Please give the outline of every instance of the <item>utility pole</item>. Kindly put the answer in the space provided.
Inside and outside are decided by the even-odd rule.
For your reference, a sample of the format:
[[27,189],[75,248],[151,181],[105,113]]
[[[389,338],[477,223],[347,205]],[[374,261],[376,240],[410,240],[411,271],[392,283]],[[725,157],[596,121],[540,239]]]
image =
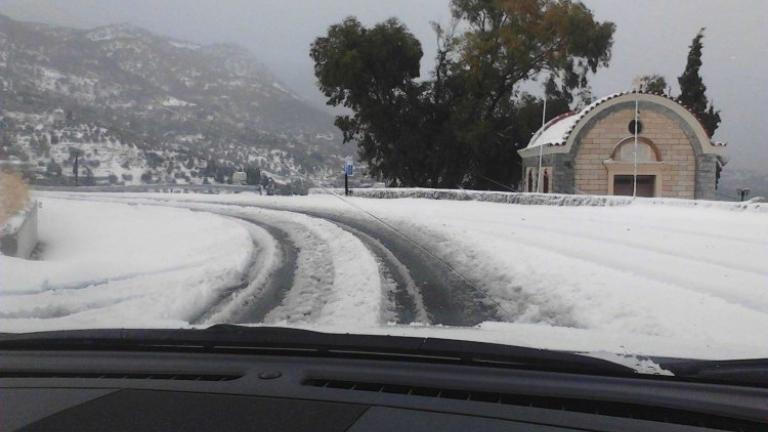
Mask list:
[[637,179],[638,163],[637,159],[638,147],[639,117],[639,90],[636,89],[635,107],[634,138],[634,146],[633,157],[634,161],[633,174],[633,198],[637,197]]
[[78,150],[75,154],[75,158],[73,166],[73,172],[75,180],[75,186],[79,186],[79,152]]
[[348,181],[348,174],[345,168],[344,180],[345,190],[345,196],[348,196],[349,194]]
[[[539,144],[539,159],[537,175],[537,192],[541,194],[542,174],[543,152],[544,143]],[[546,123],[547,96],[545,91],[543,102],[542,121],[542,133],[544,132],[543,129]]]
[[345,196],[349,196],[350,194],[348,182],[348,178],[353,174],[353,164],[351,160],[350,159],[346,159],[344,163],[344,178]]

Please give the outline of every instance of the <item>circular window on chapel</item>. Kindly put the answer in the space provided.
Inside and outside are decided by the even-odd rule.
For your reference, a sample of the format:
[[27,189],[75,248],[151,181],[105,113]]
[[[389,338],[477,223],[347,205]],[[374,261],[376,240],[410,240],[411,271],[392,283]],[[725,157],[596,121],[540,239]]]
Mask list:
[[637,121],[633,120],[629,122],[628,129],[630,133],[634,135],[635,133],[635,127],[637,123],[637,134],[642,133],[643,129],[643,125],[641,121]]

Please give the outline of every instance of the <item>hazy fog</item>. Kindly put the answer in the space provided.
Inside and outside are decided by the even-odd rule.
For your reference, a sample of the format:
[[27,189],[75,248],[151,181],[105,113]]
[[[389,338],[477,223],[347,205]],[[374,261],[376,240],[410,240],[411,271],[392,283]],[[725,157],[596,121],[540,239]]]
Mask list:
[[[723,122],[715,138],[728,141],[732,167],[756,169],[768,174],[768,124],[764,110],[768,103],[768,42],[768,0],[638,0],[628,1],[606,0],[584,0],[601,20],[610,20],[617,24],[613,57],[610,68],[599,72],[592,81],[593,93],[598,96],[630,88],[633,78],[639,74],[660,73],[676,88],[676,77],[682,72],[689,43],[700,27],[706,27],[703,74],[711,97],[722,111]],[[394,15],[405,22],[423,44],[425,55],[421,72],[429,74],[435,44],[429,21],[449,22],[448,0],[106,0],[0,0],[0,12],[17,19],[47,22],[76,27],[89,27],[118,22],[130,22],[158,33],[202,43],[235,42],[249,48],[282,80],[313,103],[323,105],[322,95],[315,89],[311,61],[308,56],[308,45],[330,25],[352,14],[368,25]]]

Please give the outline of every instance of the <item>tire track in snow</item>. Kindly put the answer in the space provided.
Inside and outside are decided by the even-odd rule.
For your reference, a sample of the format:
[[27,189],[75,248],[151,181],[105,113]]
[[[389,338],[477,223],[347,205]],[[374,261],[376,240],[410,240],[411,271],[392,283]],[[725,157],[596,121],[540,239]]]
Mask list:
[[107,284],[133,279],[140,277],[165,274],[197,267],[204,263],[202,261],[188,264],[173,266],[153,271],[143,272],[134,272],[83,281],[79,281],[75,283],[51,284],[48,280],[36,291],[23,291],[7,290],[0,293],[0,297],[9,296],[31,296],[38,295],[47,291],[81,290]]
[[361,240],[371,251],[376,256],[383,284],[387,286],[386,293],[388,297],[388,308],[384,313],[394,314],[394,321],[399,324],[407,324],[416,322],[425,324],[429,323],[429,318],[422,296],[407,267],[397,259],[397,257],[376,239],[363,232],[344,224],[336,222],[339,227],[353,234]]
[[[269,218],[247,215],[242,210],[246,209],[295,214],[310,218],[315,216],[280,209],[241,205],[217,201],[189,202],[152,197],[133,198],[119,198],[96,196],[98,200],[105,201],[178,207],[238,218],[267,230],[280,244],[288,243],[292,244],[284,252],[283,270],[277,272],[270,280],[269,284],[282,285],[280,296],[272,289],[265,290],[264,295],[273,301],[254,299],[249,301],[253,310],[244,307],[240,314],[227,317],[228,322],[247,323],[266,322],[270,323],[289,322],[303,322],[315,320],[324,304],[323,299],[330,295],[333,282],[332,277],[317,271],[322,266],[317,263],[330,254],[322,244],[299,233],[302,229],[296,224]],[[421,295],[406,266],[402,263],[376,239],[360,231],[338,222],[328,222],[358,238],[374,256],[378,266],[383,292],[381,322],[416,323],[429,323],[429,317],[425,309]],[[248,288],[249,282],[246,280],[239,284],[226,288],[211,307],[217,309],[230,302],[237,292]],[[211,323],[210,318],[215,311],[203,311],[193,323]],[[278,296],[287,304],[276,301]],[[293,267],[289,277],[288,267]]]
[[[476,289],[457,276],[443,264],[416,247],[409,241],[385,227],[355,218],[328,212],[287,207],[216,201],[205,201],[209,203],[233,207],[266,209],[300,214],[327,221],[345,229],[351,229],[359,233],[363,233],[384,248],[387,252],[383,258],[384,263],[391,263],[386,256],[391,256],[406,267],[417,290],[416,295],[420,294],[429,323],[456,326],[473,326],[486,321],[499,321],[499,312],[496,304],[488,299],[487,294]],[[397,284],[397,292],[407,293],[411,288],[406,285]],[[389,273],[393,275],[401,273],[401,269],[389,267]],[[408,309],[409,305],[401,302],[396,308]],[[396,300],[402,300],[402,296],[395,295]],[[418,300],[413,300],[414,304],[418,305]]]
[[[376,239],[357,229],[336,221],[328,222],[353,235],[364,244],[376,260],[383,290],[381,322],[395,322],[399,324],[420,323],[429,323],[429,317],[424,306],[422,297],[406,266],[391,252]],[[307,290],[324,290],[327,297],[329,289],[319,287],[323,285],[331,286],[331,280],[322,284],[322,277],[317,274],[311,275],[307,274],[297,278],[295,282],[295,293],[290,296],[286,305],[273,303],[273,311],[268,311],[264,308],[260,308],[260,312],[248,313],[248,319],[240,318],[238,322],[258,322],[303,321],[312,317],[322,305],[315,301],[315,306],[300,298],[308,296]],[[272,220],[271,234],[283,241],[296,242],[287,233],[296,232],[296,228],[287,228],[283,222],[283,228],[277,228],[281,223]],[[258,206],[244,206],[228,203],[208,202],[217,205],[222,205],[230,208],[265,209]],[[258,219],[253,217],[239,216],[241,218],[269,230],[263,219]],[[301,212],[272,209],[266,211],[277,211],[297,214],[326,221],[326,218]],[[316,249],[318,246],[309,247],[305,238],[302,250],[306,256],[308,249]],[[293,265],[299,266],[297,252],[287,256],[294,256]],[[322,293],[314,293],[315,299],[323,299]],[[300,267],[310,267],[317,268],[317,264],[306,264]],[[204,210],[226,215],[231,213],[209,210]],[[328,255],[326,251],[320,251],[319,255]]]
[[311,211],[301,212],[352,227],[373,237],[401,262],[405,263],[421,295],[430,323],[455,326],[473,326],[485,321],[498,321],[496,306],[485,301],[485,293],[480,293],[473,287],[453,273],[450,269],[395,233],[389,233],[387,228],[383,228],[349,217]]
[[[264,242],[264,235],[259,236],[261,240],[254,238],[254,253],[245,279],[239,284],[224,289],[213,304],[205,309],[199,316],[189,321],[194,324],[213,324],[218,322],[239,323],[255,323],[262,322],[268,313],[279,305],[293,285],[298,252],[296,245],[292,242],[286,232],[276,227],[248,217],[235,217],[266,232],[271,238],[272,245],[266,250],[259,241]],[[258,257],[259,253],[272,253],[271,266],[265,266],[266,257]],[[222,213],[210,212],[229,217],[234,217]]]
[[[740,263],[724,262],[719,258],[714,258],[701,253],[683,248],[673,248],[668,245],[663,246],[657,245],[649,245],[641,239],[641,235],[638,235],[638,240],[620,239],[613,235],[604,234],[597,230],[587,233],[564,229],[552,224],[542,224],[526,220],[525,224],[510,222],[501,223],[497,221],[484,221],[485,224],[499,226],[499,232],[510,231],[511,229],[540,232],[574,238],[579,241],[589,241],[598,243],[616,245],[664,256],[670,259],[684,260],[688,262],[703,263],[709,266],[713,266],[729,271],[737,271],[749,274],[755,274],[761,277],[768,276],[765,268],[747,263]],[[692,234],[683,230],[665,230],[669,232],[691,237],[699,241],[702,237],[702,233]],[[577,222],[582,225],[588,224],[600,225],[593,220],[581,219]],[[712,237],[717,237],[728,241],[732,240],[743,243],[742,239],[734,239],[724,236],[718,236],[713,233]],[[651,231],[655,229],[652,225],[644,225],[639,228]],[[750,245],[764,246],[761,242],[753,241]],[[602,219],[606,223],[610,222],[606,219]],[[456,221],[462,218],[455,218]],[[710,237],[709,232],[706,237]]]
[[[217,293],[206,305],[199,308],[199,312],[186,319],[190,324],[209,325],[219,323],[251,323],[260,322],[267,313],[279,304],[286,292],[292,285],[294,269],[296,265],[296,247],[288,238],[287,234],[276,227],[234,214],[228,211],[218,211],[193,205],[178,204],[163,200],[135,200],[100,196],[88,197],[77,195],[66,195],[55,198],[77,201],[115,203],[125,205],[149,205],[184,209],[196,212],[215,214],[220,217],[234,219],[244,225],[249,232],[254,247],[248,264],[242,271],[241,281],[232,285],[216,288]],[[205,261],[150,272],[126,274],[72,285],[51,287],[39,292],[24,293],[20,295],[37,295],[43,292],[61,290],[81,290],[111,283],[170,273],[203,265]],[[69,315],[57,311],[54,316]]]
[[[500,312],[496,303],[487,293],[472,286],[465,280],[457,275],[446,265],[415,246],[412,242],[386,227],[377,223],[350,216],[316,210],[309,210],[287,206],[240,203],[210,200],[200,201],[186,201],[178,198],[168,199],[156,197],[130,197],[117,199],[124,202],[153,203],[215,212],[214,208],[250,209],[291,214],[322,221],[355,238],[367,246],[367,251],[375,255],[379,263],[386,266],[383,273],[391,277],[395,290],[395,310],[400,311],[402,318],[411,315],[417,317],[425,315],[429,323],[453,326],[473,326],[486,321],[499,321]],[[306,300],[298,301],[303,297],[307,297],[307,292],[296,295],[295,291],[302,289],[295,286],[285,299],[294,306],[281,305],[265,316],[265,322],[278,323],[282,321],[292,322],[312,322],[317,308],[309,305]],[[409,286],[408,279],[403,272],[404,268],[414,283]],[[423,303],[424,315],[419,310],[419,303]],[[242,215],[238,213],[223,212],[227,215]],[[322,297],[330,294],[315,292]],[[365,234],[368,239],[360,237],[360,233]],[[314,287],[309,284],[305,289]],[[382,296],[389,296],[385,291]]]
[[[243,304],[244,298],[230,304],[227,312],[212,318],[213,322],[223,321],[279,323],[284,322],[303,324],[317,322],[329,324],[381,324],[385,315],[382,310],[382,288],[378,266],[374,255],[357,237],[326,220],[297,212],[251,206],[235,206],[212,202],[188,202],[156,198],[117,198],[117,202],[178,207],[201,211],[263,223],[286,232],[298,250],[298,254],[292,287],[283,297],[283,301],[277,306],[274,301],[265,303],[276,307],[270,310],[265,306],[261,307],[252,299],[248,305]],[[248,284],[248,292],[261,295],[264,281]],[[256,311],[248,312],[243,306],[256,305]],[[244,311],[239,314],[234,313],[232,307]],[[255,299],[255,295],[239,294],[248,298]],[[113,197],[97,197],[103,200],[113,200]]]
[[256,323],[264,321],[268,313],[280,305],[294,285],[298,260],[299,250],[286,231],[274,226],[261,222],[257,222],[252,218],[242,217],[241,219],[259,226],[268,232],[276,241],[280,257],[278,264],[271,274],[269,279],[261,289],[261,295],[248,304],[240,315],[234,318],[234,323]]
[[303,224],[265,213],[271,210],[254,212],[231,206],[225,206],[213,203],[183,202],[159,199],[147,199],[141,198],[122,201],[151,205],[156,205],[183,208],[237,219],[268,235],[253,241],[256,248],[268,244],[267,251],[260,251],[261,259],[252,263],[249,277],[242,283],[224,290],[217,303],[197,317],[195,322],[207,325],[224,322],[244,324],[289,322],[294,323],[314,322],[322,318],[323,309],[333,294],[334,284],[332,253],[325,242]]
[[298,252],[296,259],[294,279],[282,302],[266,313],[261,321],[272,324],[284,322],[291,323],[310,323],[319,320],[322,316],[327,300],[333,293],[334,283],[333,262],[330,257],[332,253],[327,244],[301,225],[285,221],[281,222],[272,221],[287,233],[287,237],[296,245]]
[[[528,224],[517,224],[505,232],[498,230],[491,231],[493,236],[508,238],[529,247],[536,247],[566,258],[573,258],[585,261],[594,265],[631,274],[641,274],[646,278],[661,283],[671,283],[680,288],[693,292],[704,293],[742,307],[762,313],[768,312],[768,291],[760,292],[756,298],[755,287],[760,287],[766,277],[766,273],[756,273],[750,269],[736,267],[710,260],[694,258],[689,253],[679,256],[665,250],[645,245],[641,241],[616,240],[602,236],[588,236],[581,233],[554,228],[546,230],[544,225]],[[699,278],[697,274],[702,274],[705,267],[722,269],[720,279],[715,280]],[[730,276],[734,279],[750,281],[748,285],[735,285],[727,283]],[[547,240],[547,237],[554,235],[575,240],[570,242]],[[612,247],[613,254],[601,253],[605,249],[600,245]],[[661,265],[663,262],[674,263],[674,267]],[[634,257],[630,261],[624,257]],[[491,221],[487,225],[495,225]],[[592,248],[590,244],[599,246]]]

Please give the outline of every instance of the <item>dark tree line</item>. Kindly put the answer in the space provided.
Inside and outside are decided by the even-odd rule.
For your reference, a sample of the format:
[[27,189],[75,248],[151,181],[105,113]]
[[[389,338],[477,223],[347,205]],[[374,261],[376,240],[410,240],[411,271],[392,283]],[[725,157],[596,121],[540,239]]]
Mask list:
[[343,133],[344,141],[357,143],[360,158],[368,164],[373,175],[383,178],[392,185],[434,187],[496,189],[515,184],[520,178],[520,161],[516,150],[524,146],[541,124],[542,100],[523,91],[524,84],[538,81],[544,84],[548,105],[548,119],[565,112],[584,95],[588,95],[588,76],[609,62],[615,25],[596,21],[591,11],[580,2],[564,0],[453,0],[450,5],[453,21],[447,29],[434,24],[438,45],[435,68],[427,79],[420,78],[421,45],[402,23],[393,18],[368,28],[352,17],[330,27],[326,35],[316,39],[310,50],[319,87],[328,98],[328,105],[347,107],[351,114],[338,116],[335,123]]

